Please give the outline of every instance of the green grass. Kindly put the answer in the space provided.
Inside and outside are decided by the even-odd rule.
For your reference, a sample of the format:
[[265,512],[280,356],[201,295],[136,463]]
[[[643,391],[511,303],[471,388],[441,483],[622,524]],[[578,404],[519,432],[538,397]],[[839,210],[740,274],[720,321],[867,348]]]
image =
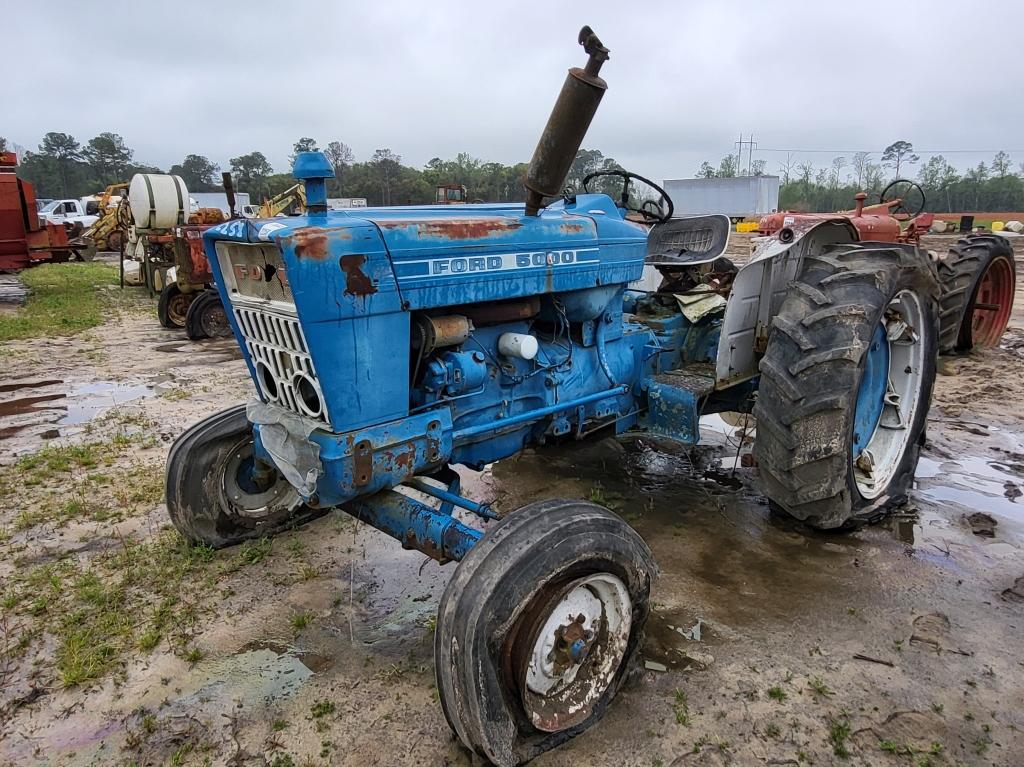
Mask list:
[[192,643],[193,634],[201,628],[201,606],[214,584],[217,570],[212,549],[192,546],[175,532],[163,532],[145,543],[124,542],[120,547],[99,555],[87,563],[68,558],[32,568],[13,577],[4,601],[5,608],[33,618],[41,634],[50,635],[55,646],[54,667],[61,685],[71,687],[100,678],[120,664],[132,650],[152,651],[164,638],[188,663],[196,663],[203,656]]
[[777,685],[768,689],[767,693],[769,698],[778,702],[784,702],[788,696],[781,686]]
[[[75,520],[107,521],[121,519],[127,514],[150,510],[162,500],[164,491],[163,463],[156,461],[143,462],[135,457],[131,466],[116,467],[117,462],[146,446],[148,437],[141,433],[118,433],[107,439],[72,445],[52,445],[20,458],[17,462],[0,468],[0,504],[14,512],[10,525],[13,531],[18,532],[46,523],[59,527]],[[52,495],[52,487],[64,491],[63,497]]]
[[45,264],[22,272],[20,278],[30,291],[26,304],[12,316],[0,316],[0,342],[43,336],[70,335],[98,326],[104,322],[106,311],[114,302],[105,289],[117,285],[118,268],[101,263],[64,263],[60,264]]

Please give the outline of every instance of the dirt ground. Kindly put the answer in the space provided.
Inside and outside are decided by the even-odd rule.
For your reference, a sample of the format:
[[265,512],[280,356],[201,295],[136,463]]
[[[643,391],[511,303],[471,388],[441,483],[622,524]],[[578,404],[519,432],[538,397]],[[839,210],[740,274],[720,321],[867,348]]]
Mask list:
[[[194,421],[251,396],[250,383],[233,340],[194,344],[157,324],[152,304],[140,302],[97,329],[74,337],[11,342],[3,348],[0,390],[0,765],[467,765],[474,763],[449,732],[437,701],[431,643],[437,602],[455,565],[443,567],[337,512],[276,539],[218,552],[184,548],[171,532],[162,499],[162,464],[172,440]],[[641,532],[661,567],[641,665],[599,726],[534,762],[538,765],[1024,765],[1024,555],[1024,300],[1018,294],[1017,311],[1002,348],[942,361],[912,505],[884,522],[847,535],[819,535],[770,513],[735,432],[715,417],[705,419],[707,446],[669,453],[642,442],[602,441],[526,454],[467,477],[476,495],[506,512],[537,498],[563,496],[603,499]],[[933,237],[924,246],[944,248],[951,240]]]

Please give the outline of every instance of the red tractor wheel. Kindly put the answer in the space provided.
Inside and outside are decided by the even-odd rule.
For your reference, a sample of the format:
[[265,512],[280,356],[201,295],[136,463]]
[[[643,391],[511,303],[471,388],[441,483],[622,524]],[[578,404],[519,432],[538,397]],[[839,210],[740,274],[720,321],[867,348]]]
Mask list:
[[976,234],[962,238],[939,265],[939,275],[942,283],[940,348],[944,352],[957,351],[966,352],[975,347],[997,347],[1011,316],[1016,283],[1014,256],[1011,245],[1006,238],[992,234]]
[[985,267],[978,280],[973,300],[969,306],[970,316],[966,316],[960,332],[960,344],[966,346],[992,347],[998,344],[1009,322],[1011,313],[1015,287],[1015,278],[1012,257],[996,253]]

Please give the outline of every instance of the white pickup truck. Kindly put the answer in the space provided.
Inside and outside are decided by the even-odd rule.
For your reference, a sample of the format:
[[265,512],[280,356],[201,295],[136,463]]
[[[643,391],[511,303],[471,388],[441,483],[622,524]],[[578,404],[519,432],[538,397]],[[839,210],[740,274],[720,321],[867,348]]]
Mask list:
[[81,223],[83,228],[89,228],[98,218],[98,204],[92,204],[97,208],[96,212],[91,211],[84,201],[76,199],[58,199],[46,204],[38,213],[40,218],[52,223],[63,224],[72,224]]

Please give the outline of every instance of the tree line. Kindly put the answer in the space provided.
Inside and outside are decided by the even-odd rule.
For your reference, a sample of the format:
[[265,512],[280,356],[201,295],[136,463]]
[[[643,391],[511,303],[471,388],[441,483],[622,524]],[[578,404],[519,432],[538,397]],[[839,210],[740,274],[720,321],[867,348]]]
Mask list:
[[[1024,211],[1024,162],[1015,169],[1008,154],[1000,150],[993,159],[961,172],[940,155],[931,156],[923,163],[910,142],[901,140],[887,146],[876,163],[870,152],[855,152],[850,158],[836,157],[823,168],[808,162],[797,162],[791,153],[780,165],[780,210],[824,212],[851,208],[855,194],[862,190],[875,197],[894,178],[913,178],[923,187],[931,212]],[[522,183],[527,163],[486,162],[463,152],[450,159],[433,158],[420,169],[404,164],[400,155],[387,148],[378,149],[368,158],[358,162],[352,149],[342,141],[332,140],[321,146],[336,174],[327,187],[331,197],[364,197],[370,205],[428,204],[434,201],[436,186],[451,184],[466,186],[468,199],[489,202],[520,202],[526,199]],[[36,151],[25,152],[18,174],[35,185],[37,197],[79,197],[101,191],[106,185],[129,180],[134,173],[160,173],[161,169],[135,160],[135,153],[117,133],[104,132],[82,144],[68,133],[47,132]],[[228,167],[240,192],[247,192],[256,203],[280,193],[296,183],[290,172],[276,172],[262,151],[254,151],[231,158]],[[204,155],[189,154],[166,170],[183,178],[189,190],[197,192],[221,190],[220,166]],[[764,159],[752,159],[744,170],[735,154],[723,157],[717,166],[702,162],[697,177],[728,177],[766,174],[768,165]],[[581,149],[571,167],[566,185],[578,189],[587,173],[622,167],[598,150]],[[321,149],[317,140],[304,136],[294,143],[289,166],[299,152]],[[0,136],[0,151],[7,142]]]
[[[332,140],[321,147],[336,174],[328,183],[329,197],[365,197],[370,205],[428,204],[434,202],[437,185],[464,185],[469,199],[490,202],[521,202],[526,198],[522,183],[527,163],[506,164],[481,160],[463,152],[451,159],[433,158],[420,169],[404,164],[400,155],[387,148],[378,149],[364,161],[357,161],[353,150],[342,141]],[[26,152],[19,167],[19,175],[34,184],[38,198],[75,198],[98,192],[110,184],[129,180],[136,173],[161,173],[161,168],[135,161],[135,153],[117,133],[104,132],[82,144],[68,133],[52,132],[45,135],[37,150]],[[276,172],[264,153],[255,151],[230,158],[229,166],[237,191],[249,193],[253,201],[260,202],[296,184],[291,172]],[[222,168],[204,155],[189,154],[166,171],[181,176],[190,192],[220,191]],[[580,150],[570,170],[567,185],[578,187],[589,172],[621,167],[598,150]],[[299,152],[322,149],[315,139],[303,136],[293,144],[289,167]],[[0,137],[0,151],[7,143]]]
[[[1002,151],[997,152],[990,163],[981,162],[961,173],[941,155],[932,155],[923,163],[910,142],[901,139],[884,148],[878,162],[871,160],[873,152],[856,152],[848,159],[842,156],[833,158],[829,165],[820,168],[809,162],[797,162],[791,152],[779,167],[780,184],[779,209],[801,212],[826,212],[853,208],[855,194],[862,191],[869,194],[869,202],[874,202],[887,184],[898,178],[914,179],[921,187],[927,199],[926,210],[936,213],[950,213],[966,211],[1024,211],[1024,162],[1015,169],[1009,155]],[[715,166],[705,160],[696,173],[703,178],[765,175],[767,162],[753,159],[743,170],[736,155],[727,155]]]

